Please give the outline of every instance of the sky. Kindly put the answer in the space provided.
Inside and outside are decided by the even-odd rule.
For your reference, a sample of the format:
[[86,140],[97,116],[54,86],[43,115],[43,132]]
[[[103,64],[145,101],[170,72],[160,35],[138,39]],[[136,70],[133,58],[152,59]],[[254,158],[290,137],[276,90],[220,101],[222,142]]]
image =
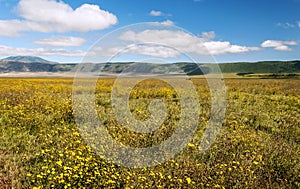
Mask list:
[[[270,60],[300,60],[300,0],[150,0],[45,0],[0,0],[0,58],[19,55],[29,56],[38,56],[48,60],[64,63],[88,61],[98,62],[108,59],[112,61],[145,61],[170,62],[189,61],[190,56],[202,57],[208,56],[216,62],[252,62]],[[205,62],[205,58],[197,60]],[[85,58],[94,56],[98,58]],[[102,60],[99,56],[105,56]]]

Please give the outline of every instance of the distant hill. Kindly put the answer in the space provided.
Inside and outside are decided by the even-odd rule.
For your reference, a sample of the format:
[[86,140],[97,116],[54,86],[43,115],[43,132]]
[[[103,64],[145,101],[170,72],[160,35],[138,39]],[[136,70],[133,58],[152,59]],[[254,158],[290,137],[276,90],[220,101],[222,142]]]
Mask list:
[[[215,67],[210,64],[200,63],[202,64],[186,63],[161,64],[145,63],[139,63],[139,65],[145,64],[145,66],[130,66],[134,64],[133,62],[119,63],[89,63],[83,64],[85,68],[80,64],[73,63],[65,64],[57,63],[45,60],[39,57],[29,56],[13,56],[0,60],[0,73],[15,72],[75,72],[79,68],[84,70],[85,69],[95,73],[99,72],[120,73],[129,68],[131,72],[136,73],[149,73],[153,74],[176,73],[177,67],[181,68],[186,74],[191,75],[200,75],[210,73],[216,73]],[[251,74],[268,73],[272,74],[285,73],[300,73],[300,61],[296,60],[297,61],[268,61],[251,63],[247,62],[231,63],[222,63],[218,65],[223,73],[234,73],[240,75]]]
[[298,61],[265,61],[253,63],[242,62],[240,63],[227,63],[219,64],[220,68],[221,69],[223,73],[299,73],[300,71],[300,61],[296,60]]
[[30,63],[15,61],[0,61],[0,73],[17,72],[67,72],[74,71],[76,64],[62,64],[56,63],[58,64],[48,63],[42,63],[36,62]]
[[[222,73],[233,73],[241,75],[245,74],[268,73],[300,73],[300,61],[266,61],[262,62],[258,62],[252,63],[247,62],[233,63],[223,63],[219,64],[220,70],[221,68]],[[167,69],[171,73],[176,71],[178,67],[182,70],[188,75],[201,75],[211,73],[217,73],[216,67],[211,64],[207,64],[203,63],[199,64],[183,62],[184,63],[162,64],[140,63],[141,64],[148,65],[144,67],[140,66],[132,68],[132,72],[141,73],[151,73],[156,74],[167,73],[166,71]],[[92,70],[90,64],[89,69],[97,72],[101,71],[106,72],[121,73],[134,63],[108,63],[106,64],[94,64]]]
[[13,72],[68,72],[72,70],[75,66],[75,64],[66,65],[46,60],[39,57],[33,56],[11,56],[0,60],[0,72],[4,73]]
[[14,61],[28,63],[45,63],[52,64],[57,62],[53,62],[40,58],[41,57],[31,56],[12,56],[5,58],[0,61]]

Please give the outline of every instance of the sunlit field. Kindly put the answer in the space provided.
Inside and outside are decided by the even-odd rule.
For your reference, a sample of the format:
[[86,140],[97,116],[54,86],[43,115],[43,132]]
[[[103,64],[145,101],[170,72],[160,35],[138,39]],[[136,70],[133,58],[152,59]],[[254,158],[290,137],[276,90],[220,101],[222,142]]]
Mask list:
[[[223,126],[215,142],[207,151],[202,152],[200,148],[201,139],[207,123],[210,117],[211,101],[210,91],[205,79],[194,77],[192,81],[198,93],[198,100],[200,105],[199,116],[199,124],[193,138],[176,157],[153,167],[141,168],[129,168],[113,164],[97,153],[86,143],[75,121],[72,105],[73,79],[69,78],[1,78],[0,97],[0,188],[152,188],[300,188],[300,79],[260,79],[226,78],[227,96],[226,116],[223,122]],[[145,134],[131,132],[117,122],[112,110],[110,94],[115,80],[111,78],[102,78],[97,81],[95,103],[99,119],[106,127],[111,136],[124,145],[143,148],[159,144],[172,135],[180,118],[180,100],[174,89],[169,85],[156,79],[142,81],[130,93],[130,109],[135,118],[141,120],[147,120],[151,116],[147,108],[152,99],[161,99],[165,102],[168,114],[162,126],[156,131]]]

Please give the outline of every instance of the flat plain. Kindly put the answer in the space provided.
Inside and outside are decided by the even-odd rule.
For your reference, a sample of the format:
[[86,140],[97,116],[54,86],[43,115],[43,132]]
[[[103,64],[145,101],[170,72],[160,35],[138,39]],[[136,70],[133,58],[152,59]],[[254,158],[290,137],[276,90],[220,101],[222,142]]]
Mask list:
[[[207,83],[205,79],[197,77],[191,79],[198,93],[198,100],[200,105],[199,116],[199,124],[193,138],[188,144],[176,157],[154,167],[140,168],[127,168],[113,164],[97,153],[85,142],[74,118],[72,102],[73,78],[0,78],[0,188],[152,188],[300,188],[300,119],[300,80],[296,78],[288,79],[266,79],[234,77],[228,77],[224,79],[227,90],[226,97],[227,101],[226,114],[221,131],[218,135],[217,139],[207,151],[201,153],[200,142],[207,123],[210,117],[211,97]],[[148,147],[158,144],[172,135],[180,118],[180,100],[171,86],[158,80],[146,80],[138,84],[130,93],[130,110],[136,119],[147,120],[150,116],[147,107],[153,99],[164,99],[168,112],[168,117],[157,131],[147,134],[140,134],[128,131],[116,121],[112,109],[110,96],[115,78],[102,78],[97,81],[95,102],[98,116],[112,136],[122,144],[137,147]]]

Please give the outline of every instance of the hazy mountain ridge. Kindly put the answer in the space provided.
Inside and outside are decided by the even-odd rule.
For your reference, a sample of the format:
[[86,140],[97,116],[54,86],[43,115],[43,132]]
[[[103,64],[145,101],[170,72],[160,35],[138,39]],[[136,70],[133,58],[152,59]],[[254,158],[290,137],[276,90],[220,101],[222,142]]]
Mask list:
[[52,64],[56,64],[59,62],[54,62],[46,60],[42,58],[34,56],[12,56],[5,58],[0,61],[8,61],[6,62],[13,61],[19,62],[30,63],[41,63]]
[[[19,72],[74,72],[78,69],[86,69],[92,72],[101,72],[120,73],[130,68],[132,72],[141,73],[145,73],[162,74],[174,72],[179,68],[189,75],[200,75],[208,73],[216,73],[215,67],[210,64],[201,63],[197,65],[193,63],[188,63],[184,62],[180,63],[165,64],[143,63],[138,63],[146,66],[131,66],[135,64],[133,62],[123,63],[91,63],[87,64],[69,63],[65,64],[48,61],[39,57],[27,56],[13,56],[15,57],[10,57],[0,60],[0,73]],[[253,63],[246,62],[234,63],[222,63],[218,65],[223,73],[237,73],[241,74],[250,73],[300,73],[300,61],[297,60],[293,61],[265,61]]]

